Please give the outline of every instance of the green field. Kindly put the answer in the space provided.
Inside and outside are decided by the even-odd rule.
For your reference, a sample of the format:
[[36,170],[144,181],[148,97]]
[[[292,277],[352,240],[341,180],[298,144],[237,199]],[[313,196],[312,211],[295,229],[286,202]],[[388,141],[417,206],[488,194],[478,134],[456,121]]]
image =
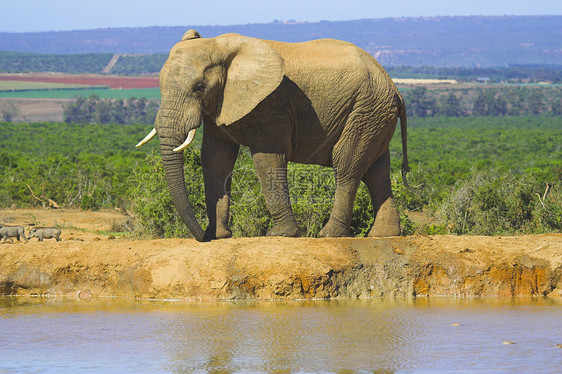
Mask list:
[[0,91],[0,98],[33,98],[56,99],[71,99],[77,96],[89,97],[91,95],[96,95],[102,98],[111,99],[126,99],[132,97],[143,97],[149,100],[160,100],[160,92],[159,88],[124,89],[103,89],[99,88],[85,89],[76,89],[37,90],[19,91],[14,92]]

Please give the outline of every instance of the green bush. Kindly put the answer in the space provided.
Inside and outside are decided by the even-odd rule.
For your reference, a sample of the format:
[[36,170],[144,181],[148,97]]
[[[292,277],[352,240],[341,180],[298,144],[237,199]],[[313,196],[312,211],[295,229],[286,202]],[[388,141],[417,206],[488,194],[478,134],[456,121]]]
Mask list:
[[[403,184],[399,169],[401,151],[399,131],[391,142],[392,179],[394,196],[401,216],[402,227],[405,234],[417,233],[430,235],[447,233],[449,229],[458,234],[497,234],[558,232],[562,230],[562,148],[561,117],[528,116],[523,118],[509,117],[448,118],[444,117],[425,118],[415,117],[409,124],[409,153],[412,172],[407,175],[411,190]],[[147,125],[82,125],[59,123],[13,124],[0,121],[0,208],[13,206],[30,207],[45,205],[50,198],[63,207],[90,209],[133,207],[139,234],[158,237],[186,236],[188,232],[176,213],[169,196],[159,155],[155,150],[159,144],[156,140],[138,150],[133,147],[152,127]],[[291,201],[297,222],[303,235],[315,236],[328,220],[332,209],[335,189],[333,168],[289,163],[288,177]],[[272,225],[249,150],[242,146],[235,168],[232,188],[231,227],[235,236],[263,236]],[[196,213],[202,224],[206,226],[204,191],[199,151],[196,147],[185,153],[186,181]],[[373,222],[371,202],[367,188],[362,184],[357,193],[353,211],[351,234],[358,237],[366,234]]]
[[[560,190],[560,179],[553,175],[514,174],[499,170],[473,170],[464,178],[449,188],[436,182],[441,175],[438,170],[416,168],[408,175],[412,188],[404,187],[399,171],[392,175],[395,200],[399,209],[403,235],[419,234],[436,235],[449,233],[491,235],[560,231],[562,227],[562,194]],[[154,151],[147,159],[146,164],[138,168],[132,176],[130,196],[138,234],[158,237],[189,236],[188,230],[176,214],[166,184],[160,156]],[[312,165],[290,164],[288,174],[290,196],[295,217],[303,236],[315,237],[328,220],[333,206],[335,187],[332,169]],[[230,225],[234,236],[261,236],[266,234],[272,223],[248,149],[242,149],[233,172]],[[204,227],[207,220],[205,209],[201,162],[198,148],[190,148],[185,157],[185,178],[189,195],[197,217]],[[367,188],[361,184],[354,203],[351,236],[365,236],[373,223],[371,200]],[[423,211],[432,218],[432,222],[417,224],[410,219],[408,211]],[[552,180],[546,193],[542,185],[545,179]]]
[[407,214],[404,214],[403,211],[400,215],[400,222],[402,234],[404,236],[412,235],[417,232],[416,231],[416,227]]
[[452,231],[458,234],[477,234],[484,235],[530,233],[553,231],[558,231],[562,230],[561,219],[562,215],[560,187],[560,179],[557,180],[552,189],[540,196],[540,184],[533,176],[526,174],[515,175],[515,174],[491,170],[483,172],[476,172],[473,177],[459,182],[442,206],[443,217],[452,225]]
[[[154,150],[147,158],[145,164],[141,165],[132,173],[129,192],[136,234],[140,236],[161,237],[169,238],[191,236],[191,234],[176,212],[167,187],[161,156]],[[200,224],[205,222],[205,209],[201,165],[201,161],[197,149],[190,148],[184,153],[185,173],[185,180],[193,210],[199,220]]]
[[230,218],[230,226],[234,236],[264,236],[273,223],[266,208],[265,199],[261,191],[261,187],[249,150],[242,146],[232,174]]
[[537,188],[538,192],[534,193],[539,201],[539,205],[535,204],[535,208],[533,216],[532,226],[535,232],[541,232],[562,231],[562,184],[560,181],[556,184],[552,185],[547,184],[547,186],[544,190]]

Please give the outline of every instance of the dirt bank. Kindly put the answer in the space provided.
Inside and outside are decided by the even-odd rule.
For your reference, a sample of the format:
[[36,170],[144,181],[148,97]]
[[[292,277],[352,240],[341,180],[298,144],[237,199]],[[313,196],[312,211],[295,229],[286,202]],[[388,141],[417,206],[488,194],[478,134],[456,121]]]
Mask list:
[[[84,223],[76,217],[87,215],[100,227],[104,225],[102,217],[107,213],[106,226],[120,217],[116,212],[94,213],[56,211],[55,216],[74,214],[74,225],[84,225],[91,228],[64,228],[61,243],[50,239],[40,243],[34,238],[27,243],[0,244],[0,294],[23,295],[40,295],[115,296],[206,300],[242,298],[272,299],[321,298],[345,298],[391,296],[407,297],[424,295],[473,296],[546,295],[556,297],[562,296],[562,234],[507,237],[412,236],[383,239],[351,238],[344,239],[274,238],[238,238],[202,243],[189,239],[134,240],[116,238],[99,232],[87,218]],[[0,219],[9,219],[13,224],[28,220],[30,214],[40,223],[49,225],[48,217],[41,216],[39,212],[1,211]]]

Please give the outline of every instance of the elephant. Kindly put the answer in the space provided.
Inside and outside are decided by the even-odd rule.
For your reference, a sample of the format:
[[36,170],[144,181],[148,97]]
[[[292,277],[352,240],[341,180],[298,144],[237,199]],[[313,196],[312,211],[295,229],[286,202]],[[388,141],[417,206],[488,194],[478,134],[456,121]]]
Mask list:
[[30,231],[30,239],[34,237],[38,237],[38,241],[43,241],[44,238],[49,239],[53,238],[57,240],[55,241],[60,241],[61,230],[59,228],[49,227],[33,227]]
[[0,225],[0,240],[4,239],[2,240],[6,241],[8,237],[9,238],[15,237],[19,242],[21,237],[22,238],[27,242],[28,240],[25,235],[25,230],[23,226],[10,226]]
[[[291,207],[287,182],[287,165],[288,161],[333,167],[336,185],[333,208],[329,219],[317,236],[324,237],[349,237],[353,205],[357,190],[362,180],[370,192],[375,219],[367,236],[395,236],[401,234],[399,216],[391,191],[389,145],[399,118],[401,125],[403,158],[402,172],[409,171],[407,153],[407,118],[404,100],[388,74],[372,56],[353,44],[341,40],[324,39],[298,43],[290,43],[258,39],[237,34],[226,34],[211,38],[202,38],[198,32],[189,29],[172,49],[159,74],[159,81],[162,101],[155,120],[155,127],[136,147],[141,146],[158,134],[166,180],[174,206],[182,220],[199,242],[230,237],[229,218],[231,175],[241,144],[249,148],[273,224],[267,235],[295,237],[300,235]],[[205,232],[196,220],[185,186],[182,151],[193,141],[196,131],[203,126],[201,154],[206,207],[209,223]],[[274,170],[277,184],[268,183],[268,176]]]

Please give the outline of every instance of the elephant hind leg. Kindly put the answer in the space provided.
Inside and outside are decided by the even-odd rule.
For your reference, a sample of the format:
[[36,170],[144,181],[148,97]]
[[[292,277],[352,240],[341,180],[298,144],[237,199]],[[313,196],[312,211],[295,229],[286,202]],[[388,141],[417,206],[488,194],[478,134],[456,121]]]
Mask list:
[[397,236],[401,234],[399,214],[394,201],[391,188],[390,175],[390,161],[389,150],[383,156],[376,160],[374,164],[368,169],[362,180],[367,186],[371,196],[374,215],[374,223],[368,235],[370,237],[376,237]]
[[[376,212],[390,211],[394,208],[389,176],[390,164],[388,150],[388,145],[396,127],[397,117],[395,113],[373,113],[362,110],[357,110],[351,114],[337,143],[334,147],[332,154],[332,162],[336,176],[336,191],[332,213],[326,226],[320,231],[319,236],[349,236],[354,202],[357,190],[362,179],[366,182],[377,203],[373,203]],[[381,231],[387,236],[396,234],[396,230],[385,229]],[[385,189],[377,187],[381,180],[385,181]],[[383,158],[387,161],[378,161],[377,158]],[[381,156],[386,151],[386,156]],[[398,235],[400,229],[398,224]]]
[[333,208],[329,219],[325,226],[319,231],[318,236],[323,237],[345,237],[350,235],[350,227],[352,218],[353,206],[357,190],[360,183],[360,179],[369,163],[365,159],[367,156],[367,146],[361,146],[361,142],[349,142],[341,141],[334,148],[332,159],[335,174],[336,188]]
[[338,178],[336,178],[336,190],[334,200],[334,206],[328,221],[318,234],[319,237],[345,237],[350,235],[350,228],[352,216],[353,206],[357,190],[359,184],[359,180],[355,181],[350,181],[346,183],[338,182]]

